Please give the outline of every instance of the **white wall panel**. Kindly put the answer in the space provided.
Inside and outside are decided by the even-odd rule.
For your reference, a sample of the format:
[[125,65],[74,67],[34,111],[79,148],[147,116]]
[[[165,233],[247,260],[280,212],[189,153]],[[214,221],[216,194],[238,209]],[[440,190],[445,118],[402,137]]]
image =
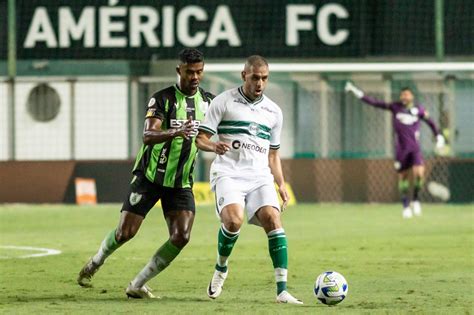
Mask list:
[[127,104],[128,100],[127,81],[121,82],[76,82],[75,87],[75,143],[76,147],[75,154],[75,159],[123,159],[127,158],[128,150],[128,126],[127,121],[128,111]]
[[0,161],[8,159],[9,151],[9,143],[8,138],[9,136],[8,131],[9,127],[8,106],[8,94],[7,96],[8,89],[8,85],[2,82],[0,85]]
[[26,82],[17,82],[15,93],[15,138],[16,158],[19,160],[47,160],[70,159],[70,92],[69,83],[65,82],[57,83],[50,83],[49,86],[56,90],[60,97],[61,103],[58,115],[52,121],[42,122],[35,120],[27,110],[27,101],[30,91],[38,84]]

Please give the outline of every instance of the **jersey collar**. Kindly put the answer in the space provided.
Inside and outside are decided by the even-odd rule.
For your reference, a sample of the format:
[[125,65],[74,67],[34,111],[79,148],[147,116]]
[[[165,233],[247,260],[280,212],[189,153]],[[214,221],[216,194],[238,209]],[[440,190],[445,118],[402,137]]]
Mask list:
[[243,97],[246,102],[252,105],[255,105],[259,103],[263,100],[263,95],[259,97],[252,101],[245,95],[243,91],[243,87],[241,85],[238,89],[239,94]]
[[196,93],[192,95],[188,95],[183,92],[180,88],[178,84],[173,85],[178,92],[179,93],[186,97],[191,98],[192,98],[198,95],[200,91],[198,86],[198,90],[197,88]]

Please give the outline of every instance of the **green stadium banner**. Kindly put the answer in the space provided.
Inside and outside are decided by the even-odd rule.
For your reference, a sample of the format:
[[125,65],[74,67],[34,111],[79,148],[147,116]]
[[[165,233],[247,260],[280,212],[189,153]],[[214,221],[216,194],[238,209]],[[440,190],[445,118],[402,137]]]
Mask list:
[[[198,2],[194,1],[116,0],[101,1],[17,0],[17,59],[117,59],[138,60],[174,58],[177,49],[184,47],[200,47],[209,58],[234,58],[256,53],[277,58],[353,58],[411,56],[435,56],[434,9],[434,0],[368,0],[258,1],[238,0],[220,1],[212,0]],[[444,16],[446,55],[470,56],[474,54],[473,32],[474,28],[474,0],[450,0],[445,2]],[[0,1],[0,27],[6,31],[6,1]],[[0,32],[0,59],[6,59],[6,32]]]

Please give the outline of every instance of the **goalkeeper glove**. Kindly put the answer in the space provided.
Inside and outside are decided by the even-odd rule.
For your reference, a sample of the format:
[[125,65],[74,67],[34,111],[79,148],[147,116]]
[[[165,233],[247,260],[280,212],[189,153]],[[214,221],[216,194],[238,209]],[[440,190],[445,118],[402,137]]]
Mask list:
[[436,149],[440,150],[441,149],[445,146],[445,138],[440,134],[439,133],[436,137]]
[[358,88],[349,81],[347,81],[344,88],[345,92],[350,92],[354,94],[359,99],[363,97],[364,95],[363,91]]

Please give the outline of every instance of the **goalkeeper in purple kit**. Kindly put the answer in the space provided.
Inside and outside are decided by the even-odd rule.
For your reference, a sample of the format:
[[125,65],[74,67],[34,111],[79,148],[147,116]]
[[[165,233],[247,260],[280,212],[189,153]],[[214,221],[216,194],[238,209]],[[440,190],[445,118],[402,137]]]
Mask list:
[[[395,136],[395,168],[399,175],[399,189],[403,205],[403,218],[411,218],[413,214],[419,216],[422,214],[421,205],[419,199],[419,193],[423,186],[425,169],[419,140],[420,136],[420,121],[424,121],[430,128],[436,138],[436,148],[441,149],[445,144],[444,138],[424,107],[414,102],[414,95],[411,89],[407,88],[400,89],[400,100],[388,103],[365,95],[363,91],[356,87],[351,82],[347,82],[345,86],[345,91],[351,93],[365,103],[369,105],[377,108],[391,111],[393,125]],[[414,182],[413,201],[410,206],[409,188],[410,190],[409,173],[412,169]]]

